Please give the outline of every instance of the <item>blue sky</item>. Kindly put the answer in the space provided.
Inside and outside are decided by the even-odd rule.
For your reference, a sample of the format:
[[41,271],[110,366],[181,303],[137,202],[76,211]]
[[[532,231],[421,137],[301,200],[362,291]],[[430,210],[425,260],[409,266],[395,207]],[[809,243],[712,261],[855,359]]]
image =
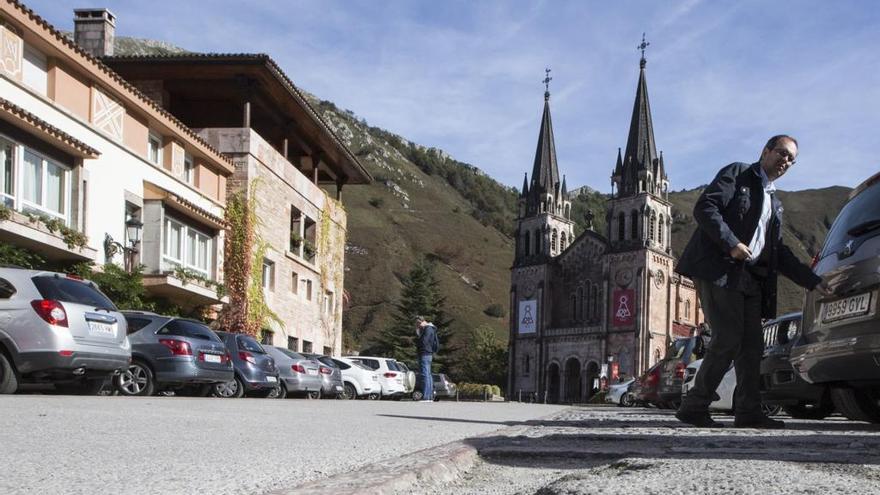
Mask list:
[[25,3],[60,29],[71,30],[73,7],[108,7],[117,15],[117,35],[161,39],[193,51],[269,53],[299,86],[386,129],[423,145],[439,147],[458,159],[475,165],[505,184],[520,187],[523,173],[531,170],[543,101],[544,67],[552,68],[551,104],[560,170],[572,188],[583,184],[607,192],[618,146],[624,148],[638,74],[638,46],[643,32],[648,33],[647,76],[658,148],[663,151],[672,189],[691,188],[709,181],[718,168],[732,161],[754,161],[768,136],[782,132],[797,136],[801,145],[798,163],[777,185],[790,190],[840,185],[853,186],[880,169],[877,136],[880,125],[880,8],[872,1],[596,1],[503,2],[499,1],[275,1],[271,2],[154,0],[148,2],[39,0]]

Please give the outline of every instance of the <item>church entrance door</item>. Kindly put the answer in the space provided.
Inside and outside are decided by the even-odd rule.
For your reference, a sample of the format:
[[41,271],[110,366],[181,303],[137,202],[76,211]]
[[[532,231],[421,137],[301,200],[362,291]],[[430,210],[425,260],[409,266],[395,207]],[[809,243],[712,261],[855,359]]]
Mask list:
[[547,399],[549,403],[559,403],[560,383],[560,372],[559,365],[555,363],[551,363],[548,369],[548,375],[547,379],[548,385],[547,389],[548,399]]
[[581,366],[579,360],[575,358],[571,358],[566,362],[565,369],[565,375],[566,379],[565,386],[565,401],[572,403],[581,401],[582,397],[581,392],[582,388],[581,379]]
[[600,373],[599,365],[596,362],[592,361],[587,365],[586,375],[587,387],[587,399],[591,398],[599,389],[598,381]]

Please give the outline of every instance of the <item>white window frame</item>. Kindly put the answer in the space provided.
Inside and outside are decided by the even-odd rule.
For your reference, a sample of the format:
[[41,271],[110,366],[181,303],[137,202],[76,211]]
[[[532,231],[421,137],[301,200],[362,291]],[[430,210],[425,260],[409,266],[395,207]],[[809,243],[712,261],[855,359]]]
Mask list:
[[263,258],[261,266],[261,281],[264,292],[274,292],[274,287],[275,263],[267,258]]
[[292,292],[295,296],[299,294],[298,284],[299,286],[299,279],[300,281],[299,275],[296,271],[292,271],[291,274],[291,286]]
[[192,186],[195,186],[195,165],[194,158],[190,153],[185,153],[184,158],[184,179],[186,183]]
[[[167,263],[188,269],[200,274],[212,280],[213,252],[214,237],[177,219],[166,215],[164,220],[163,227],[162,259]],[[189,235],[190,231],[207,239],[207,247],[206,270],[188,262],[188,255],[190,244]],[[176,259],[170,255],[171,237],[169,233],[172,224],[180,227],[180,239],[179,243],[181,259]]]
[[[17,162],[17,151],[18,147],[17,143],[0,135],[0,148],[8,144],[10,148],[10,166],[11,176],[10,193],[5,193],[6,185],[4,170],[0,168],[0,202],[8,207],[15,208],[15,203],[17,190],[16,183],[18,177]],[[0,166],[5,168],[5,163],[1,163]]]
[[[19,187],[15,188],[20,211],[31,211],[36,213],[43,214],[63,220],[65,225],[69,225],[71,206],[72,187],[71,180],[71,168],[50,158],[43,153],[19,144],[19,150],[16,154],[18,159],[13,161],[18,163],[16,169],[12,173],[16,176],[15,181]],[[41,170],[40,187],[41,195],[40,204],[25,199],[22,189],[23,185],[23,173],[22,169],[25,165],[25,156],[28,152],[40,159]],[[62,212],[56,212],[51,210],[46,206],[47,202],[48,168],[49,163],[61,169],[62,173],[62,179],[61,190],[64,197],[61,202]]]
[[[148,142],[147,157],[148,161],[158,166],[163,166],[163,140],[161,135],[153,131],[149,131],[148,136]],[[152,145],[154,142],[157,144],[155,161],[152,155]]]

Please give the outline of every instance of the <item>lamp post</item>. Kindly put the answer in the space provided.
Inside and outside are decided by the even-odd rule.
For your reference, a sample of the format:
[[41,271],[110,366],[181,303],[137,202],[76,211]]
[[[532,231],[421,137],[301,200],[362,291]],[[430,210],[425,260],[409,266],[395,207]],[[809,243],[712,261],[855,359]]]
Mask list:
[[109,233],[105,233],[104,248],[106,262],[109,262],[115,254],[122,250],[124,258],[124,270],[130,274],[134,267],[134,262],[135,256],[139,251],[138,247],[141,239],[140,238],[143,226],[142,222],[131,215],[125,223],[126,227],[126,236],[130,246],[127,246],[122,243],[115,241]]

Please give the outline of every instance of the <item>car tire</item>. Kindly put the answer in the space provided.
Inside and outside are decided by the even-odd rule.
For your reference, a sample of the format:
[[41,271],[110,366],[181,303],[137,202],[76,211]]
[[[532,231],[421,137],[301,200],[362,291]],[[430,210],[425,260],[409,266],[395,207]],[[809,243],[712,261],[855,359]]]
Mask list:
[[278,391],[275,394],[273,398],[280,399],[286,399],[288,396],[288,391],[286,386],[283,382],[274,390]]
[[417,401],[418,401],[422,400],[424,396],[422,391],[414,391],[412,394],[412,400]]
[[878,407],[878,392],[839,387],[836,387],[831,389],[831,395],[834,405],[838,411],[850,420],[859,421],[864,421],[874,423],[880,423],[880,407]]
[[816,420],[820,420],[825,418],[831,414],[834,410],[833,404],[822,403],[810,407],[806,404],[801,403],[796,405],[783,406],[783,410],[790,416],[795,419]]
[[316,391],[310,391],[305,394],[306,398],[310,400],[316,400],[321,398],[322,397],[322,393],[321,389]]
[[212,392],[215,397],[222,398],[240,398],[244,396],[245,390],[244,385],[237,375],[234,379],[228,382],[223,382],[213,385]]
[[369,393],[367,397],[368,400],[379,400],[381,397],[382,396],[378,393]]
[[357,391],[355,386],[351,383],[345,382],[343,388],[343,393],[338,396],[338,398],[342,398],[348,400],[353,400],[357,398]]
[[632,407],[634,404],[634,399],[630,393],[624,393],[621,397],[619,403],[620,406],[625,407]]
[[155,383],[154,376],[150,367],[140,360],[135,360],[114,379],[116,388],[121,395],[128,396],[152,396],[155,390]]
[[765,404],[761,403],[761,409],[763,414],[768,417],[776,416],[782,411],[782,407],[778,405]]
[[18,387],[18,381],[16,373],[10,361],[4,353],[0,351],[0,394],[11,394],[15,393]]

